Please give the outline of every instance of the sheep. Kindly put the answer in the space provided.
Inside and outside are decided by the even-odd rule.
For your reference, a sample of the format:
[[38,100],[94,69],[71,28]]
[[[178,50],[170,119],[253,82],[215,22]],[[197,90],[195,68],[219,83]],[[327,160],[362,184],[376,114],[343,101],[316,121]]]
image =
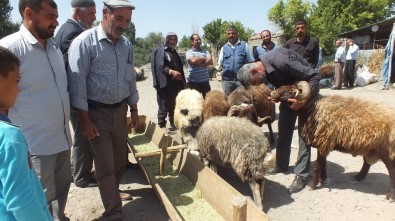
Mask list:
[[270,139],[271,143],[274,143],[274,138],[273,131],[271,125],[274,122],[276,114],[275,109],[275,104],[267,99],[270,96],[271,92],[270,88],[265,84],[261,84],[258,86],[251,86],[246,89],[242,86],[239,87],[235,90],[229,95],[228,100],[230,107],[228,114],[228,116],[233,116],[246,117],[259,126],[261,126],[265,123],[267,123],[270,134]]
[[174,113],[174,123],[175,127],[179,130],[180,136],[185,144],[186,143],[190,152],[198,157],[199,157],[199,149],[197,146],[195,137],[196,133],[202,122],[202,116],[203,104],[204,100],[202,94],[195,90],[191,89],[186,89],[179,92],[176,98],[176,103]]
[[213,116],[226,116],[230,107],[228,103],[228,100],[226,95],[223,91],[217,90],[211,90],[211,91],[207,93],[204,101],[203,108],[203,114],[202,112],[204,122],[206,120]]
[[[395,201],[395,111],[372,102],[351,97],[335,96],[320,96],[309,101],[305,107],[298,111],[299,121],[299,128],[300,134],[304,141],[317,149],[317,159],[315,163],[313,177],[309,183],[310,189],[315,189],[318,183],[322,184],[327,179],[326,166],[326,158],[329,153],[334,150],[351,154],[354,156],[359,155],[363,156],[364,162],[360,172],[354,178],[359,181],[365,178],[372,164],[376,163],[380,159],[384,163],[388,170],[390,178],[390,191],[385,197],[391,201]],[[281,87],[271,93],[274,100],[286,100],[289,98],[294,98],[296,94],[299,100],[302,100],[309,95],[309,86],[307,82],[305,86],[297,87],[294,85]]]
[[254,201],[260,209],[263,209],[262,200],[264,188],[264,175],[267,170],[274,167],[275,156],[270,152],[271,148],[270,144],[267,138],[259,127],[250,121],[244,118],[216,116],[203,122],[196,135],[197,143],[199,147],[201,156],[208,160],[215,172],[217,166],[229,166],[233,169],[243,182],[248,182],[253,194]]

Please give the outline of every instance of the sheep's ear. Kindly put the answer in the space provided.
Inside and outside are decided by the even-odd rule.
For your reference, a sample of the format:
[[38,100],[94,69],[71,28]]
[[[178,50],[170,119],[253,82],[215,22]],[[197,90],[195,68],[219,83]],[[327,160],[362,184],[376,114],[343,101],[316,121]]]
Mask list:
[[236,118],[239,114],[239,110],[240,111],[238,107],[236,106],[238,105],[233,105],[229,110],[227,116],[230,117],[235,116]]

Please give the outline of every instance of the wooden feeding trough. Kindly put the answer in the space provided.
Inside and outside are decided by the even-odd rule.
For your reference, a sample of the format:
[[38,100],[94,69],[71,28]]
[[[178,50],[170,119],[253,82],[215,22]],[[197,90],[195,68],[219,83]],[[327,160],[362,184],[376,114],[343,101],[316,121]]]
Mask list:
[[[203,212],[193,215],[196,220],[221,220],[244,221],[262,221],[269,220],[268,216],[256,206],[254,202],[249,197],[245,197],[210,169],[207,167],[194,156],[185,150],[186,146],[182,145],[178,137],[165,135],[159,127],[145,116],[140,116],[138,126],[133,130],[128,139],[129,148],[134,153],[136,160],[155,192],[165,208],[171,220],[175,221],[182,220],[191,220],[185,216],[177,206],[180,204],[185,207],[192,207],[193,212],[202,206],[192,204],[189,198],[186,202],[180,203],[182,196],[178,194],[171,196],[167,190],[169,187],[181,190],[184,185],[173,187],[180,184],[167,184],[162,181],[173,171],[168,167],[172,168],[178,179],[185,179],[197,192],[198,197],[203,199],[216,214],[215,217],[208,218],[202,216],[210,212]],[[154,145],[156,149],[144,150],[139,149],[139,145],[145,142]],[[134,139],[142,135],[145,141]],[[153,161],[159,161],[158,163]]]

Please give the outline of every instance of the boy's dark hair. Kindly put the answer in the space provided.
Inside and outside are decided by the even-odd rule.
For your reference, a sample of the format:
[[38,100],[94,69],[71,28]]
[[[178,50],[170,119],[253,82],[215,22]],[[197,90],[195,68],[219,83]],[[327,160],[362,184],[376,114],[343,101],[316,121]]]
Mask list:
[[0,46],[0,75],[3,77],[8,77],[8,74],[12,71],[17,67],[19,67],[20,63],[18,57],[9,50],[6,48]]
[[307,22],[304,20],[299,20],[295,22],[295,26],[298,25],[302,25],[302,24],[306,26],[307,26]]
[[34,12],[39,12],[42,8],[42,4],[43,2],[47,2],[51,7],[57,9],[57,4],[52,0],[20,0],[19,3],[19,11],[23,19],[24,17],[24,11],[27,7],[31,8]]

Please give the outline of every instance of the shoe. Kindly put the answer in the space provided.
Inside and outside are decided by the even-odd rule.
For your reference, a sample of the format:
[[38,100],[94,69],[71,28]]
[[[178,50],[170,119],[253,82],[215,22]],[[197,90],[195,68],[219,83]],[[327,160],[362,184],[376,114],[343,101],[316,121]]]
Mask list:
[[88,178],[84,178],[83,181],[76,183],[75,182],[75,186],[82,188],[93,187],[97,187],[97,180],[95,178],[91,177],[86,177]]
[[306,179],[299,176],[296,176],[293,182],[288,188],[289,192],[291,193],[295,193],[300,191],[307,185],[307,181]]
[[381,89],[384,90],[389,90],[389,86],[385,86]]
[[119,190],[119,195],[122,201],[128,201],[133,200],[133,198],[129,193],[123,192]]
[[340,88],[338,87],[331,87],[331,90],[340,90]]
[[276,167],[270,169],[265,173],[269,175],[274,175],[280,173],[285,173],[289,170],[287,169],[282,169],[277,166],[274,166]]

